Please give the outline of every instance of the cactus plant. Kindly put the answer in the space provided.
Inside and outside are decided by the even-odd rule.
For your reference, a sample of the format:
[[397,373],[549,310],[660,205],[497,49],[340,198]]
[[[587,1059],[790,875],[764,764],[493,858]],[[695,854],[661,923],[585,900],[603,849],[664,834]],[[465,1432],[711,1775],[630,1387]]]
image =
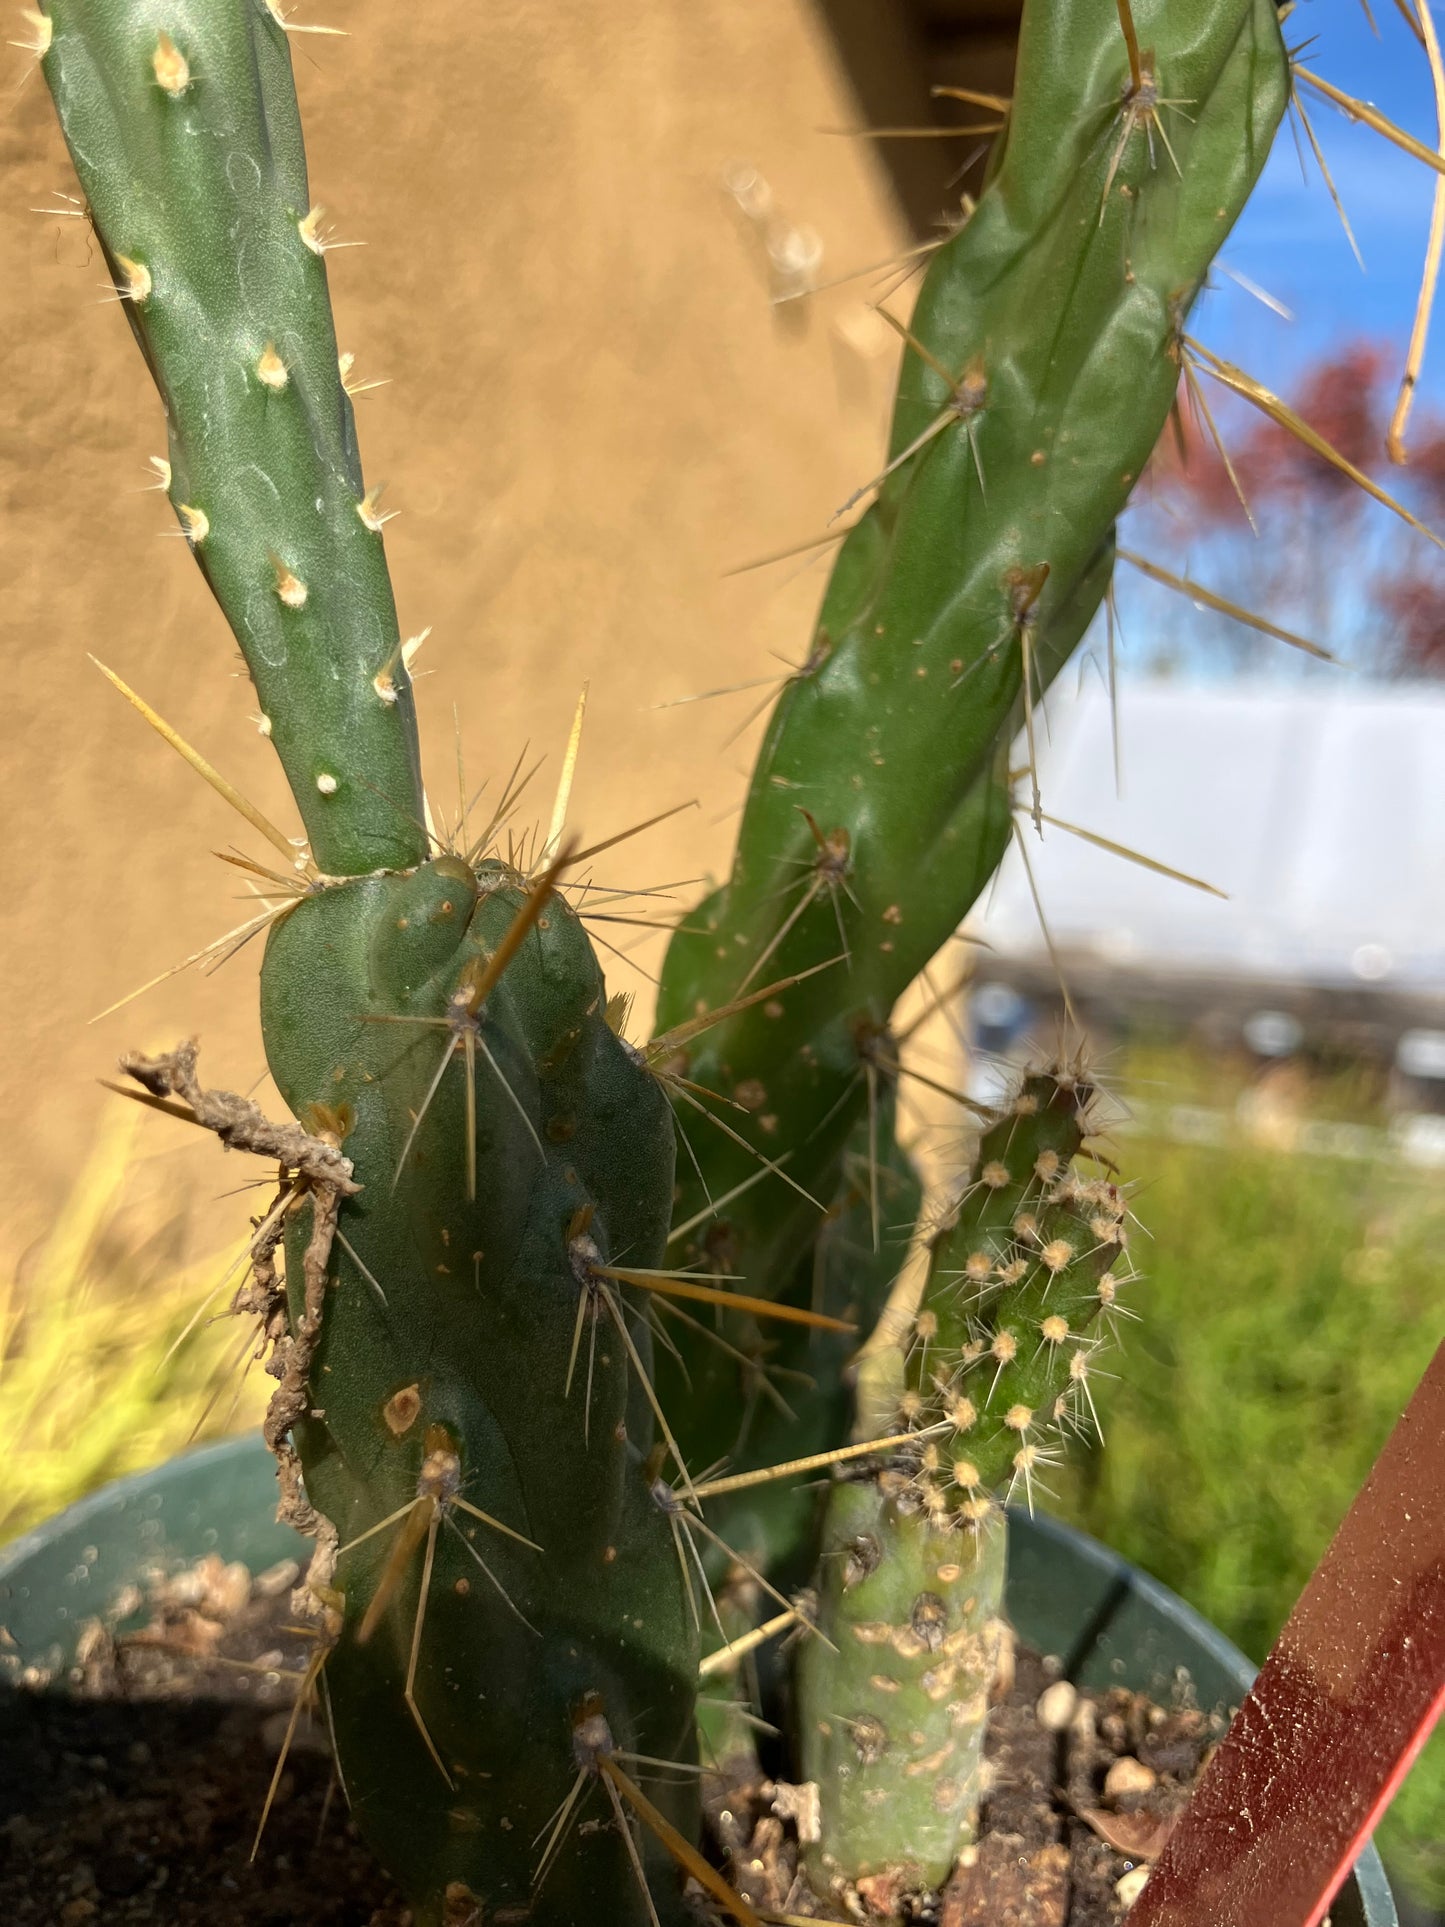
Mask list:
[[[283,1165],[240,1300],[271,1344],[278,1387],[267,1422],[287,1515],[317,1537],[308,1590],[341,1777],[358,1822],[428,1922],[682,1919],[682,1869],[744,1924],[756,1917],[697,1854],[696,1700],[707,1566],[734,1568],[716,1609],[715,1672],[756,1610],[797,1627],[800,1746],[823,1816],[810,1867],[821,1895],[862,1884],[881,1906],[944,1877],[977,1803],[978,1749],[1004,1570],[999,1490],[1025,1488],[1084,1398],[1094,1333],[1116,1282],[1122,1208],[1113,1187],[1078,1173],[1091,1100],[1077,1073],[1038,1074],[984,1136],[979,1177],[937,1238],[910,1349],[870,1348],[848,1448],[851,1348],[884,1309],[900,1234],[918,1215],[918,1180],[895,1136],[895,1005],[976,900],[1016,826],[1011,747],[1077,643],[1110,585],[1114,525],[1174,403],[1184,320],[1265,159],[1289,86],[1273,0],[1029,0],[1014,103],[978,206],[934,255],[909,324],[887,461],[842,542],[807,658],[778,698],[754,772],[731,876],[671,938],[653,1044],[629,1045],[564,881],[577,852],[550,835],[522,866],[481,839],[444,850],[428,832],[407,663],[328,308],[323,215],[310,201],[284,18],[274,0],[49,0],[36,46],[118,294],[167,407],[169,499],[242,649],[307,833],[304,848],[249,811],[285,859],[261,980],[267,1061],[297,1123],[271,1126],[248,1101],[201,1087],[192,1048],[126,1065],[152,1099]],[[828,1493],[818,1619],[759,1603],[808,1576],[817,1495],[770,1478],[776,1460],[848,1466]],[[676,1174],[669,1098],[722,1099],[746,1116]],[[655,1355],[648,1299],[669,1282],[711,1306]],[[736,1702],[702,1714],[717,1745],[737,1745]],[[726,1455],[735,1474],[699,1485],[693,1473]]]
[[[612,1754],[690,1763],[698,1633],[650,1454],[649,1335],[614,1261],[657,1267],[666,1241],[673,1175],[672,1120],[648,1068],[610,1029],[601,972],[576,916],[555,890],[558,861],[529,881],[483,848],[427,861],[414,723],[374,498],[363,485],[327,300],[321,225],[309,199],[285,32],[260,1],[110,6],[63,0],[49,15],[44,64],[125,309],[168,405],[171,497],[183,528],[237,634],[309,833],[308,886],[272,932],[262,975],[263,1032],[275,1082],[323,1155],[280,1147],[294,1178],[259,1242],[247,1304],[280,1339],[268,1437],[281,1456],[289,1515],[321,1531],[311,1587],[342,1601],[326,1681],[340,1769],[359,1821],[428,1917],[531,1906],[542,1839],[579,1773],[610,1790]],[[589,1893],[616,1891],[618,1919],[646,1920],[649,1901],[630,1876],[660,1851],[634,1843],[629,1825],[562,1829],[532,1918],[574,1919]],[[184,1055],[128,1066],[156,1096],[216,1114]],[[692,1782],[664,1773],[654,1801],[684,1833],[695,1832]],[[569,1386],[569,1350],[589,1325],[585,1389]],[[281,1229],[287,1246],[284,1310],[270,1252]]]
[[810,1865],[820,1889],[869,1881],[884,1891],[940,1885],[971,1835],[980,1797],[984,1727],[1002,1620],[1006,1538],[1001,1500],[1033,1495],[1069,1428],[1082,1429],[1092,1416],[1089,1363],[1127,1274],[1125,1203],[1115,1184],[1078,1168],[1096,1108],[1096,1094],[1072,1067],[1029,1076],[980,1141],[976,1177],[932,1245],[929,1274],[907,1343],[870,1360],[859,1417],[865,1437],[917,1432],[917,1442],[873,1466],[862,1460],[843,1469],[830,1497],[819,1561],[820,1638],[800,1650],[800,1740],[806,1777],[819,1787],[821,1817]]

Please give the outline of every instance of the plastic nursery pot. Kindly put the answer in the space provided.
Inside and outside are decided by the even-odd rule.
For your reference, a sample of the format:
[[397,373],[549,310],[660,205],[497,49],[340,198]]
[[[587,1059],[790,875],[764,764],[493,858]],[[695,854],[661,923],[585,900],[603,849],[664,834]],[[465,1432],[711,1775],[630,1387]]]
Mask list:
[[[102,1489],[0,1552],[0,1677],[21,1683],[32,1667],[63,1683],[83,1623],[107,1616],[123,1589],[160,1569],[176,1569],[211,1551],[261,1572],[282,1559],[305,1555],[305,1543],[275,1520],[274,1463],[257,1440],[237,1439],[202,1449]],[[1022,1641],[1062,1659],[1066,1676],[1089,1688],[1123,1684],[1168,1704],[1186,1679],[1200,1707],[1230,1708],[1247,1692],[1255,1670],[1243,1654],[1176,1596],[1101,1545],[1053,1519],[1011,1512],[1007,1611]],[[1330,1910],[1333,1927],[1398,1927],[1398,1917],[1381,1863],[1371,1847]]]

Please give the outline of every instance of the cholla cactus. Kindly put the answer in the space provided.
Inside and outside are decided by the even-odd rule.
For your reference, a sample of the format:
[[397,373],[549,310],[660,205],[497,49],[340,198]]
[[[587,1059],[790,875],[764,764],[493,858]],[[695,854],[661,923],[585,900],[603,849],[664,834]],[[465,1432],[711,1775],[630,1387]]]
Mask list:
[[1003,1500],[1032,1497],[1067,1435],[1093,1419],[1090,1364],[1129,1273],[1125,1201],[1111,1179],[1079,1168],[1096,1109],[1095,1093],[1073,1067],[1031,1075],[981,1138],[973,1183],[933,1241],[928,1279],[906,1349],[871,1360],[861,1421],[866,1435],[915,1435],[878,1462],[843,1467],[829,1501],[819,1565],[822,1634],[802,1649],[799,1668],[800,1738],[807,1777],[820,1787],[821,1829],[809,1866],[821,1890],[866,1880],[889,1893],[941,1884],[973,1828],[980,1798],[984,1728],[1002,1618],[1006,1536]]
[[[1029,0],[1011,117],[979,206],[935,255],[911,317],[888,459],[842,545],[807,659],[778,700],[755,771],[731,877],[671,941],[656,1041],[640,1052],[620,1038],[594,951],[562,892],[571,851],[548,842],[520,869],[480,841],[437,855],[427,835],[411,697],[374,492],[365,487],[326,294],[326,227],[307,185],[284,20],[273,0],[50,0],[37,47],[118,293],[167,406],[170,501],[242,648],[309,837],[308,852],[250,811],[285,859],[261,986],[267,1058],[297,1124],[272,1127],[245,1101],[201,1089],[192,1051],[129,1065],[150,1091],[285,1168],[243,1298],[275,1345],[269,1422],[288,1515],[318,1536],[310,1588],[327,1620],[324,1682],[343,1783],[359,1823],[427,1921],[667,1921],[682,1914],[681,1866],[744,1924],[756,1918],[697,1855],[693,1780],[702,1562],[691,1538],[754,1569],[723,1605],[730,1636],[766,1591],[807,1576],[815,1497],[746,1471],[707,1488],[690,1473],[747,1440],[743,1467],[836,1452],[848,1426],[848,1353],[881,1308],[893,1270],[878,1224],[913,1221],[918,1182],[893,1137],[893,1005],[970,908],[1013,833],[1010,745],[1107,592],[1118,516],[1174,401],[1183,322],[1264,161],[1288,88],[1273,0]],[[804,1637],[798,1683],[804,1757],[823,1794],[817,1883],[938,1881],[977,1802],[977,1745],[1003,1577],[999,1492],[1030,1481],[1079,1403],[1121,1247],[1117,1194],[1076,1174],[1087,1095],[1056,1074],[1035,1079],[985,1142],[980,1178],[939,1240],[908,1360],[881,1354],[826,1524],[821,1637]],[[653,1353],[646,1311],[674,1222],[697,1270],[747,1276],[750,1298],[672,1276],[719,1321],[676,1338],[682,1380]],[[676,1189],[670,1093],[726,1097],[751,1128],[714,1141]],[[770,1363],[806,1376],[789,1430],[749,1395]],[[764,1358],[770,1319],[789,1341]]]

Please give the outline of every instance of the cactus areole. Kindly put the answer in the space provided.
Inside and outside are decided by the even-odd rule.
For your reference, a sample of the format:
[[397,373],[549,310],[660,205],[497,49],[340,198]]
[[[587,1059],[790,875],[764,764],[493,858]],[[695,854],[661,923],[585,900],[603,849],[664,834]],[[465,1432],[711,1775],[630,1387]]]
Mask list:
[[[736,1637],[766,1587],[800,1586],[818,1549],[818,1489],[772,1479],[779,1461],[826,1465],[850,1430],[849,1352],[888,1296],[891,1246],[918,1212],[918,1180],[892,1133],[899,1059],[890,1013],[984,888],[1016,826],[1011,749],[1039,702],[1109,590],[1114,526],[1175,399],[1183,322],[1265,159],[1289,90],[1272,0],[1027,0],[1014,99],[980,201],[934,254],[909,318],[888,455],[841,544],[808,654],[777,699],[752,779],[731,874],[671,938],[653,1046],[624,1041],[553,838],[518,868],[487,842],[437,855],[428,834],[408,664],[328,303],[325,213],[312,202],[280,0],[49,0],[35,43],[117,292],[167,409],[167,490],[181,529],[239,642],[307,834],[302,846],[264,825],[297,877],[270,930],[261,982],[266,1056],[295,1126],[198,1085],[193,1050],[130,1065],[151,1091],[283,1168],[240,1299],[274,1345],[269,1420],[287,1515],[317,1536],[308,1597],[341,1780],[357,1822],[427,1923],[680,1922],[688,1876],[745,1927],[758,1917],[698,1855],[696,1699],[706,1580],[732,1570],[715,1625]],[[1087,1152],[1093,1098],[1075,1069],[1035,1074],[986,1130],[976,1170],[941,1234],[907,1345],[873,1351],[827,1511],[794,1682],[797,1737],[822,1820],[807,1871],[827,1899],[937,1886],[973,1825],[1004,1578],[1000,1494],[1024,1492],[1089,1410],[1088,1367],[1125,1272],[1122,1197]],[[737,1277],[749,1294],[655,1335],[654,1290],[718,1296]],[[677,1167],[671,1103],[727,1112]],[[713,1725],[747,1746],[735,1699]]]

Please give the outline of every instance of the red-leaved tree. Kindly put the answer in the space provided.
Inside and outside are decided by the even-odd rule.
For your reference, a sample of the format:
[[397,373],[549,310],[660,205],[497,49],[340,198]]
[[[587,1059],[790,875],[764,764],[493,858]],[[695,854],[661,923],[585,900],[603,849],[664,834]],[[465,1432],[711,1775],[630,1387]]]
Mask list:
[[[1191,573],[1241,604],[1307,635],[1346,659],[1383,676],[1445,677],[1445,555],[1417,530],[1368,495],[1342,468],[1304,443],[1283,424],[1227,394],[1201,371],[1197,377],[1213,426],[1183,383],[1176,431],[1160,444],[1140,512],[1150,554],[1171,565],[1187,550]],[[1288,399],[1291,409],[1346,461],[1378,484],[1431,530],[1445,531],[1445,422],[1421,416],[1408,437],[1408,465],[1391,464],[1385,443],[1398,380],[1398,357],[1385,343],[1361,339],[1342,346],[1315,364]]]

